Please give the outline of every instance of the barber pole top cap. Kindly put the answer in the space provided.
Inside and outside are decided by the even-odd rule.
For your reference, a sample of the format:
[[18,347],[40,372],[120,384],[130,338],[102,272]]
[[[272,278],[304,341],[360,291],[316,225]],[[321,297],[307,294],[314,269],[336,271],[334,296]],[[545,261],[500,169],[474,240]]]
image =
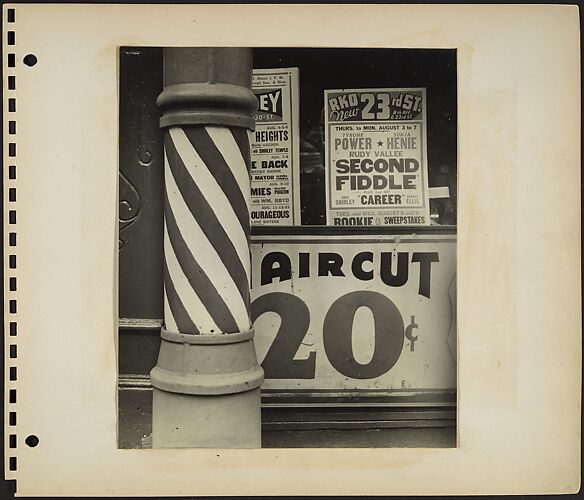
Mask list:
[[164,53],[164,89],[156,101],[163,113],[160,122],[161,128],[185,125],[215,125],[231,127],[241,127],[253,130],[255,126],[254,115],[258,105],[257,100],[251,89],[251,49],[233,48],[165,48]]

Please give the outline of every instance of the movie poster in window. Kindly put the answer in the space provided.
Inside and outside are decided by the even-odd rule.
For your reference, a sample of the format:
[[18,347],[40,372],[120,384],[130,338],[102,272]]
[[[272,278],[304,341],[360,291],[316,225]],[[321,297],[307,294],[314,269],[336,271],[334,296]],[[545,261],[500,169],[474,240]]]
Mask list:
[[428,186],[426,107],[426,91],[422,88],[374,88],[361,89],[325,90],[326,182],[327,224],[338,226],[350,225],[363,226],[406,226],[430,224]]
[[255,116],[255,129],[251,136],[251,196],[250,219],[252,225],[280,225],[285,226],[300,225],[299,144],[298,68],[279,68],[277,69],[254,69],[253,74],[252,89],[258,100],[258,110]]

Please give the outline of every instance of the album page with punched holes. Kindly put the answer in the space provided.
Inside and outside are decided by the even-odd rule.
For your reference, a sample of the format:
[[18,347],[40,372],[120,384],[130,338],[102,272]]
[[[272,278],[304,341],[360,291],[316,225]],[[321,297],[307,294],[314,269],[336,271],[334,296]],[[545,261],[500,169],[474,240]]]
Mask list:
[[[4,184],[5,476],[17,480],[17,496],[105,496],[160,495],[488,494],[573,493],[580,489],[580,386],[581,382],[580,259],[580,102],[578,9],[572,6],[454,5],[165,5],[13,4],[3,6]],[[457,442],[455,448],[275,449],[118,449],[117,378],[118,348],[118,195],[119,47],[363,47],[451,49],[457,50],[458,176],[457,284],[458,288]]]

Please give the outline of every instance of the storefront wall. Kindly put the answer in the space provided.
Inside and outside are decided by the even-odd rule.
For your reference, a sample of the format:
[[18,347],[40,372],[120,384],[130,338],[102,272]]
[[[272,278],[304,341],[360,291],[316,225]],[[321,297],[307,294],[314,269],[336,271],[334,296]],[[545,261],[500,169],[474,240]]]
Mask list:
[[[294,226],[262,224],[252,225],[252,312],[256,331],[255,346],[266,376],[261,393],[265,428],[291,428],[329,419],[339,429],[347,422],[367,420],[369,426],[406,425],[453,425],[456,396],[456,97],[455,54],[451,51],[381,51],[314,49],[263,49],[254,51],[254,68],[299,68],[298,152],[293,155],[300,190],[294,197]],[[140,446],[139,437],[149,433],[149,370],[156,364],[163,313],[162,263],[163,149],[155,101],[162,88],[162,50],[154,48],[121,48],[120,71],[120,429],[132,422],[132,431],[121,436],[121,446]],[[424,88],[426,94],[428,186],[446,188],[451,196],[429,200],[431,224],[417,227],[326,227],[325,132],[323,110],[323,91],[328,88],[368,88]],[[360,407],[361,415],[343,416],[344,409]],[[300,418],[292,412],[304,412]]]

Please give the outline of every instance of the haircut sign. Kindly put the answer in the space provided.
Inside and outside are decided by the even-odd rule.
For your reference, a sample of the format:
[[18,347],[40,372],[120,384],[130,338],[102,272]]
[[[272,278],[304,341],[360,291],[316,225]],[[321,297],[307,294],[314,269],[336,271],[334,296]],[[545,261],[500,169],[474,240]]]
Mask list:
[[267,378],[262,388],[270,390],[333,391],[450,390],[455,388],[455,317],[454,313],[455,237],[451,235],[403,236],[401,240],[397,237],[377,235],[371,239],[347,235],[314,237],[255,237],[252,246],[252,314],[256,333],[255,344]]
[[430,225],[426,152],[426,102],[425,89],[346,89],[342,90],[325,90],[326,170],[327,223],[331,225],[384,226],[419,225]]

